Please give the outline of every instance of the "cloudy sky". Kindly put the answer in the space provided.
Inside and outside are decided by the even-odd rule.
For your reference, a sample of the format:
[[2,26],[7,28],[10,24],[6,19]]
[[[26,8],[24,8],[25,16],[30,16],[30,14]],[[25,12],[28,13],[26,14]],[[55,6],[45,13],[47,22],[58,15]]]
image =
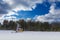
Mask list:
[[60,0],[0,0],[0,22],[1,22],[6,19],[8,20],[12,20],[13,19],[15,21],[20,19],[29,20],[31,19],[37,21],[45,22],[49,22],[58,21],[59,23],[60,19]]

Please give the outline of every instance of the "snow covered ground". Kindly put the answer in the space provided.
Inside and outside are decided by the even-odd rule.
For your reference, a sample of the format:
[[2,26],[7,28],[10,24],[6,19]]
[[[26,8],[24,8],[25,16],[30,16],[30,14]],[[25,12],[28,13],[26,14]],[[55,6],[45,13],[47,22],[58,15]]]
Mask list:
[[15,31],[9,30],[11,31],[7,30],[9,31],[5,30],[0,30],[0,40],[60,40],[60,32],[41,32],[37,31],[39,32],[27,31],[15,33]]

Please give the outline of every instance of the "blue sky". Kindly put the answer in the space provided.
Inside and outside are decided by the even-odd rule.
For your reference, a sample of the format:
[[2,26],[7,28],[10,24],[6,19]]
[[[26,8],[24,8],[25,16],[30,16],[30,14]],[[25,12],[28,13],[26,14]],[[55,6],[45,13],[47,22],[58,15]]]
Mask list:
[[28,20],[26,19],[32,19],[33,20],[34,19],[36,21],[47,22],[60,21],[60,0],[0,0],[0,21],[3,20],[7,19],[8,20],[13,20],[11,19],[15,20],[22,19]]
[[[28,18],[32,18],[37,15],[44,15],[48,13],[49,13],[50,8],[49,10],[50,6],[50,4],[48,3],[43,3],[41,4],[36,4],[36,8],[34,9],[31,10],[33,11],[25,11],[21,10],[23,11],[18,11],[18,15],[19,13],[20,15],[20,17],[26,18],[30,17]],[[20,13],[21,13],[22,14],[20,14]]]

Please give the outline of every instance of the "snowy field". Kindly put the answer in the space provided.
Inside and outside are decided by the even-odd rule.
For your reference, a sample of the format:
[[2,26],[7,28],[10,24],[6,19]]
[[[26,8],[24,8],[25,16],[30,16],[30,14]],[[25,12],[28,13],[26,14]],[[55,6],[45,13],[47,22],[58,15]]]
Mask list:
[[60,32],[41,32],[37,31],[39,32],[27,31],[15,33],[15,31],[9,30],[11,31],[7,30],[9,31],[5,30],[0,30],[0,40],[60,40]]

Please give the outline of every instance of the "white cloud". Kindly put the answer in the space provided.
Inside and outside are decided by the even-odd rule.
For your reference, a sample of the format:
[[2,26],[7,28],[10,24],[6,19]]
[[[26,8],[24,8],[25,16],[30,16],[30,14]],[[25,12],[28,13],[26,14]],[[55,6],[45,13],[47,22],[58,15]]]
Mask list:
[[32,18],[27,18],[26,21],[30,21],[31,19]]
[[[43,3],[44,2],[44,0],[3,0],[3,3],[7,3],[2,5],[8,5],[6,6],[6,10],[10,10],[8,12],[6,12],[7,14],[5,14],[1,17],[1,19],[5,18],[6,15],[8,17],[9,16],[10,17],[11,15],[18,15],[17,12],[21,10],[27,11],[26,10],[32,11],[32,9],[35,9],[36,6],[36,3]],[[54,8],[54,6],[51,7],[50,13],[45,15],[45,17],[49,15],[52,16],[51,13],[53,13],[53,11],[55,12],[55,11],[58,11],[52,8]],[[60,0],[48,0],[50,2],[60,1]],[[42,21],[44,19],[44,15],[42,16],[41,17],[43,17]],[[39,20],[40,16],[38,17]],[[3,7],[1,6],[3,10]],[[58,13],[59,14],[60,12]],[[46,0],[45,0],[46,1]],[[5,8],[5,7],[4,8]],[[5,10],[5,9],[4,10]],[[59,10],[58,10],[59,11]],[[5,12],[5,11],[4,11]],[[15,11],[15,12],[14,12]],[[54,14],[55,15],[55,14]],[[50,17],[49,17],[50,18]]]
[[28,10],[33,10],[30,8],[28,8],[21,5],[22,6],[18,6],[15,8],[11,10],[15,10],[13,11],[17,12],[21,10],[27,11]]
[[12,0],[3,0],[4,2],[9,4],[10,6],[11,4],[12,6],[13,2]]
[[2,0],[7,3],[11,6],[12,10],[16,11],[25,10],[31,10],[35,8],[36,7],[36,3],[42,3],[44,1],[40,0]]
[[[17,21],[18,19],[14,16],[10,16],[2,15],[4,16],[0,17],[0,23],[4,24],[3,23],[3,20],[8,20],[8,21],[12,20],[13,21]],[[5,18],[5,16],[6,16],[6,17]]]
[[2,0],[6,3],[10,5],[9,6],[13,9],[10,10],[13,10],[17,12],[21,10],[25,10],[23,11],[27,10],[30,10],[35,9],[36,5],[36,3],[44,3],[42,2],[47,1],[51,3],[52,2],[60,1],[60,0]]
[[49,13],[44,15],[38,16],[36,16],[34,17],[36,21],[47,22],[49,22],[60,21],[60,9],[55,9],[55,6],[57,6],[53,3],[50,8]]
[[18,13],[11,11],[9,11],[8,14],[4,14],[7,16],[16,15],[18,16]]
[[[10,16],[13,15],[18,15],[17,12],[21,10],[25,10],[23,11],[27,10],[31,10],[30,11],[33,9],[35,9],[36,5],[36,3],[42,3],[44,1],[40,0],[3,0],[3,3],[7,3],[6,4],[7,5],[8,3],[8,6],[5,7],[8,8],[8,10],[7,14],[5,14],[0,17],[0,21],[4,20],[5,19],[9,20],[10,19],[14,18],[16,19],[18,18],[12,17]],[[9,8],[10,8],[11,9],[9,9]],[[3,5],[4,5],[4,4],[3,4]]]
[[9,16],[4,18],[9,21],[11,20],[13,21],[17,21],[17,20],[15,16]]
[[[4,14],[4,15],[0,17],[0,23],[4,22],[2,21],[4,20],[6,20],[11,21],[9,20],[17,21],[17,17],[15,17],[20,15],[18,15],[19,14],[12,11],[9,11],[8,14]],[[13,15],[17,15],[16,16],[15,16]]]

